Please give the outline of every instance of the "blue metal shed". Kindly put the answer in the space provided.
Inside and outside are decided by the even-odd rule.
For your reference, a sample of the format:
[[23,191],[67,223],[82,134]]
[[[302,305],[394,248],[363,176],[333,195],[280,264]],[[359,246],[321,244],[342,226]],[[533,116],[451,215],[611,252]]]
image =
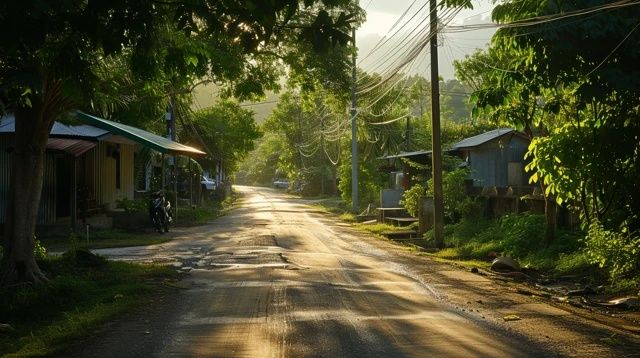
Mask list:
[[528,185],[528,178],[524,170],[525,162],[524,157],[530,142],[525,135],[511,128],[500,128],[471,137],[465,139],[453,145],[451,152],[458,154],[467,164],[471,171],[471,178],[474,186],[487,187],[519,187]]

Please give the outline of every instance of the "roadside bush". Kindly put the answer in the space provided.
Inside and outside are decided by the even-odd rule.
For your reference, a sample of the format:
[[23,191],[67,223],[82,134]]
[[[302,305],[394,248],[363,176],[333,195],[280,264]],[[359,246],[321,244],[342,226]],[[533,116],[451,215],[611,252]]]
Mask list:
[[531,214],[526,213],[522,214],[512,214],[503,216],[499,220],[499,226],[503,234],[502,246],[504,250],[515,257],[524,257],[535,251],[540,250],[544,240],[545,219],[543,215]]
[[409,189],[405,190],[403,194],[399,204],[404,207],[411,216],[417,217],[419,212],[420,198],[427,195],[427,188],[423,185],[418,183],[414,185]]
[[590,225],[586,241],[586,251],[590,262],[606,270],[611,280],[619,279],[627,276],[640,270],[640,237],[631,233],[622,233],[610,230],[606,230],[600,223],[595,222]]
[[[386,179],[383,175],[379,173],[374,165],[374,160],[367,162],[361,162],[359,166],[358,189],[360,208],[364,208],[370,203],[378,205],[380,198],[380,190],[382,189]],[[339,167],[338,172],[339,178],[338,187],[341,197],[346,204],[351,208],[351,165],[349,161],[343,161]]]
[[147,199],[143,199],[131,200],[126,197],[120,200],[116,200],[117,207],[122,209],[126,212],[130,213],[137,212],[146,212],[148,209]]
[[[481,212],[479,203],[473,198],[468,196],[465,192],[465,181],[468,176],[469,172],[466,168],[451,170],[443,175],[443,183],[444,213],[449,222],[454,223],[459,221],[464,218],[475,218],[479,217]],[[420,198],[425,195],[433,197],[433,181],[429,179],[426,186],[419,183],[404,192],[400,203],[407,211],[411,216],[417,216],[419,211]]]

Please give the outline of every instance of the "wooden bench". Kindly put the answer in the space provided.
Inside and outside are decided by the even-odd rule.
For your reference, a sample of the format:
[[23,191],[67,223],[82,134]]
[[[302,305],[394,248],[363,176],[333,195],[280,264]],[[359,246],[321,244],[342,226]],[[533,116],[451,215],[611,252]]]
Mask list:
[[385,223],[385,217],[391,213],[395,213],[396,215],[406,213],[406,209],[402,207],[380,207],[375,209],[378,211],[378,216],[379,222],[384,223]]
[[418,218],[408,217],[387,217],[384,219],[392,223],[397,226],[400,226],[409,225],[415,222],[418,222],[419,220]]

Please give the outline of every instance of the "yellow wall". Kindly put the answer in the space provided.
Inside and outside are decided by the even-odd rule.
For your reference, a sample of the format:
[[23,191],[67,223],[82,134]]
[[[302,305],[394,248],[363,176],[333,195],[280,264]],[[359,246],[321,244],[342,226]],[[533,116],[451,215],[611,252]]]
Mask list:
[[[120,200],[124,198],[133,199],[134,193],[134,145],[130,144],[119,144],[101,141],[96,147],[86,154],[87,158],[85,173],[90,199],[93,199],[98,206],[110,209],[116,208],[116,200]],[[116,188],[116,161],[111,154],[117,147],[119,145],[120,159],[120,189]]]

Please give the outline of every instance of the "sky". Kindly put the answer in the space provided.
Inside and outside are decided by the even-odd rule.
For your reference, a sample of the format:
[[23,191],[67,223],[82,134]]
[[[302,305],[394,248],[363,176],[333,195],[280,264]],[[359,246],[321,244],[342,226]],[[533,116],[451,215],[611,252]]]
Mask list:
[[[405,10],[410,9],[407,16],[400,21],[409,24],[403,30],[406,39],[406,30],[418,26],[429,26],[423,21],[407,21],[410,16],[419,12],[421,6],[427,4],[429,0],[360,0],[360,6],[366,11],[367,17],[366,22],[356,31],[356,44],[359,48],[358,59],[358,65],[366,70],[379,72],[383,66],[380,59],[393,53],[399,48],[403,36],[396,36],[387,41],[382,49],[370,54],[371,50],[385,35],[389,35],[395,31],[389,31],[392,27],[401,17]],[[439,67],[440,75],[445,79],[455,78],[452,64],[454,59],[463,59],[465,55],[471,54],[477,48],[485,48],[494,32],[493,28],[459,33],[444,33],[439,36]],[[473,0],[473,9],[466,9],[457,14],[451,23],[455,25],[485,23],[490,21],[490,17],[493,6],[490,0]],[[424,72],[427,77],[429,70],[428,51],[423,51],[421,59],[412,66],[409,72],[416,73]],[[426,10],[422,10],[421,14],[426,14]],[[399,23],[397,27],[403,26]]]

